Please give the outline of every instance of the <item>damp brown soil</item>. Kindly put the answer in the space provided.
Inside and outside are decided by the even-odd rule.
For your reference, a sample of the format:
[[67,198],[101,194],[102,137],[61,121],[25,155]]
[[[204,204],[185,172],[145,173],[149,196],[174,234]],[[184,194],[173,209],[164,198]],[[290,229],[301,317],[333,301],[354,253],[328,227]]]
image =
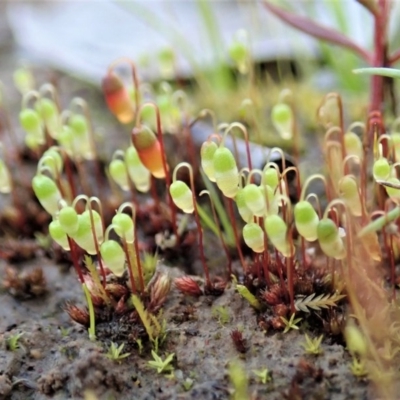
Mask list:
[[[343,346],[331,343],[329,338],[322,342],[323,355],[315,356],[305,355],[302,345],[305,331],[291,331],[285,334],[278,332],[263,332],[257,325],[255,311],[230,287],[218,298],[205,296],[195,299],[185,297],[173,290],[163,308],[163,316],[167,322],[167,336],[158,353],[163,356],[174,352],[173,374],[159,374],[147,364],[151,358],[149,346],[140,354],[137,348],[132,348],[130,356],[117,363],[105,357],[111,338],[118,338],[118,329],[122,329],[111,322],[97,328],[103,339],[91,341],[85,328],[71,322],[64,308],[67,302],[84,306],[84,297],[74,271],[56,265],[47,258],[39,257],[34,260],[18,265],[18,270],[28,270],[38,266],[43,269],[47,282],[48,292],[40,298],[20,300],[3,291],[0,296],[0,398],[16,400],[29,399],[81,399],[89,389],[100,399],[228,399],[233,389],[227,375],[227,364],[236,358],[241,361],[249,378],[249,392],[256,399],[280,399],[295,393],[300,394],[302,399],[358,399],[369,398],[367,382],[355,378],[351,373],[349,367],[351,361]],[[246,344],[245,354],[237,352],[230,335],[235,328],[241,331]],[[253,371],[266,368],[271,372],[272,380],[265,384],[260,383]],[[21,333],[18,350],[12,351],[6,347],[7,338]],[[219,319],[214,310],[221,305],[227,313],[226,317]],[[177,268],[165,267],[173,277],[182,273]],[[0,277],[5,275],[6,262],[0,262]]]

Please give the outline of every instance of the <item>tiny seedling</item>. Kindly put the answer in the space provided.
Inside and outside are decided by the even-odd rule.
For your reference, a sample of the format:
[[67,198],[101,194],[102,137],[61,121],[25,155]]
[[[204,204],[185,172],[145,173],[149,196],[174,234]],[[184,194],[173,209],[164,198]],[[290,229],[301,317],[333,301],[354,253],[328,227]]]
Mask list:
[[305,340],[306,341],[301,344],[307,354],[317,355],[322,354],[323,351],[321,347],[321,343],[323,338],[323,334],[317,338],[311,339],[306,333],[305,335]]
[[112,342],[111,343],[111,344],[106,355],[106,357],[112,360],[117,362],[121,362],[122,359],[126,358],[131,354],[129,353],[122,353],[122,352],[125,345],[123,342],[119,347],[116,343]]
[[161,374],[159,373],[171,372],[173,371],[173,367],[171,364],[176,353],[172,353],[167,356],[164,361],[153,349],[151,353],[153,357],[153,360],[148,361],[148,365],[153,368],[157,370],[157,373]]
[[289,320],[281,316],[281,320],[284,322],[285,326],[283,333],[286,333],[292,329],[295,330],[299,330],[299,326],[296,325],[303,319],[301,318],[295,318],[295,313],[293,313],[290,318]]
[[268,368],[263,369],[255,370],[252,371],[257,377],[262,384],[265,384],[271,381],[272,381],[272,375]]
[[182,383],[182,385],[185,391],[189,391],[192,387],[194,383],[194,380],[188,377],[188,378],[185,379]]
[[367,375],[367,371],[365,365],[363,361],[358,359],[355,357],[353,357],[352,362],[350,366],[350,369],[352,373],[355,377],[361,378],[366,376]]
[[25,333],[21,332],[19,333],[18,333],[9,337],[6,342],[7,344],[7,348],[11,351],[15,351],[20,348],[19,340],[23,335]]
[[71,330],[72,329],[68,328],[60,327],[60,332],[62,337],[67,337],[69,334]]
[[230,319],[229,311],[227,307],[223,306],[216,306],[212,308],[212,316],[216,319],[218,320],[219,324],[223,326],[224,325],[228,323]]
[[139,353],[140,354],[142,354],[143,348],[143,344],[141,339],[139,337],[136,341],[137,345],[138,345]]

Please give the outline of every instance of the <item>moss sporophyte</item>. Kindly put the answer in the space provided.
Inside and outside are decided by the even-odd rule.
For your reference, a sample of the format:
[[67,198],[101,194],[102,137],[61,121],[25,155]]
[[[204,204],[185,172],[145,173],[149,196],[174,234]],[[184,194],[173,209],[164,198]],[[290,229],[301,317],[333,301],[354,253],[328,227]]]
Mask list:
[[[161,351],[169,327],[161,312],[172,286],[170,276],[158,267],[157,253],[168,264],[175,265],[190,255],[201,263],[204,279],[184,275],[174,279],[174,287],[185,297],[220,296],[233,280],[237,298],[256,315],[254,328],[266,332],[278,330],[291,335],[310,328],[314,336],[305,335],[305,353],[319,355],[323,338],[340,343],[342,331],[353,360],[351,371],[358,376],[369,375],[379,386],[378,373],[384,374],[387,358],[400,344],[397,326],[393,324],[399,317],[395,300],[398,281],[395,264],[399,251],[398,232],[400,185],[398,174],[399,144],[398,120],[387,130],[379,108],[382,103],[381,79],[374,79],[370,114],[346,127],[342,99],[337,92],[328,93],[318,106],[316,119],[323,130],[321,142],[326,174],[304,174],[294,162],[292,166],[281,148],[263,148],[262,162],[254,162],[249,138],[263,137],[257,123],[245,125],[238,122],[218,124],[214,113],[202,112],[197,116],[184,101],[183,91],[167,83],[154,101],[145,101],[148,97],[139,81],[134,63],[122,58],[111,65],[102,84],[107,106],[119,122],[128,125],[130,132],[124,147],[115,151],[108,161],[101,160],[96,150],[96,134],[87,104],[81,99],[74,99],[66,110],[61,108],[55,88],[49,85],[24,91],[20,117],[30,155],[39,162],[30,187],[44,211],[38,221],[23,208],[15,195],[14,166],[3,150],[0,162],[0,193],[14,196],[12,210],[3,219],[18,234],[24,231],[27,219],[51,236],[57,249],[74,267],[87,302],[87,309],[69,303],[66,308],[71,318],[88,329],[90,338],[107,342],[107,357],[119,361],[129,357],[137,347],[141,352],[151,347],[153,359],[147,364],[158,373],[172,372],[175,353]],[[271,125],[284,140],[297,140],[299,134],[295,92],[283,89],[268,113]],[[239,363],[230,363],[229,376],[235,391],[234,398],[247,398],[247,379]],[[206,113],[214,117],[213,133],[196,148],[191,131]],[[248,67],[248,48],[236,42],[229,53],[243,75]],[[229,305],[214,305],[214,314],[222,326],[228,324],[233,314]],[[121,325],[129,334],[123,338],[104,338],[103,325]],[[305,25],[267,1],[266,6],[296,27],[307,30]],[[230,333],[236,350],[244,354],[248,347],[239,329]],[[176,135],[166,135],[166,119],[178,121]],[[131,82],[125,82],[118,68],[127,65],[132,73]],[[266,368],[255,373],[264,385],[271,378]],[[8,273],[8,287],[15,289],[22,280]],[[384,18],[370,2],[362,2],[375,18]],[[216,267],[215,254],[224,248],[222,268]],[[181,145],[189,150],[186,158],[181,150],[171,151],[171,141],[179,150]],[[378,333],[373,321],[392,328]],[[240,149],[236,131],[243,137],[244,148]],[[319,27],[335,44],[335,36]],[[323,184],[323,190],[313,189],[317,181]],[[400,58],[397,54],[387,59],[392,63]],[[338,43],[358,50],[341,39]],[[376,58],[358,51],[369,60]],[[12,347],[18,348],[18,337]]]

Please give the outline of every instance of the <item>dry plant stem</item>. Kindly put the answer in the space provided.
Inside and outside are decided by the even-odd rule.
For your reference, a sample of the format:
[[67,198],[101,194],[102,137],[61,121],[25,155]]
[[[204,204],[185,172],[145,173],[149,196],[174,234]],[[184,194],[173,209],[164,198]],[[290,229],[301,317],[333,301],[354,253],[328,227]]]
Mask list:
[[228,263],[228,278],[229,280],[232,274],[232,260],[230,256],[229,251],[224,240],[221,228],[218,219],[213,201],[208,191],[202,191],[200,194],[201,197],[203,194],[207,194],[209,198],[212,212],[214,221],[217,228],[219,238],[222,246],[226,255]]
[[230,198],[226,198],[227,203],[228,205],[228,209],[229,217],[231,218],[233,231],[236,245],[240,261],[241,262],[244,273],[246,273],[247,267],[246,269],[246,264],[244,259],[241,247],[237,230],[237,226],[233,207],[233,200]]
[[81,283],[84,284],[84,279],[83,274],[78,261],[76,251],[76,245],[74,241],[67,235],[68,243],[70,248],[71,254],[72,259],[74,267]]
[[[160,146],[162,162],[165,175],[166,185],[169,207],[171,212],[172,224],[173,231],[178,244],[180,242],[179,233],[177,227],[177,223],[176,216],[177,212],[176,207],[173,201],[169,190],[171,183],[171,178],[167,164],[165,149],[164,144],[163,135],[160,112],[158,107],[154,102],[149,102],[140,107],[139,115],[140,115],[144,107],[150,106],[154,109],[156,117],[156,123],[157,135]],[[139,116],[136,121],[137,127],[140,122]]]
[[140,92],[140,88],[138,76],[136,66],[132,60],[128,58],[124,57],[123,57],[116,60],[109,66],[108,70],[108,74],[111,74],[116,66],[122,63],[126,63],[130,66],[135,93],[135,107],[134,111],[136,120],[137,122],[139,119],[140,95],[139,97]]

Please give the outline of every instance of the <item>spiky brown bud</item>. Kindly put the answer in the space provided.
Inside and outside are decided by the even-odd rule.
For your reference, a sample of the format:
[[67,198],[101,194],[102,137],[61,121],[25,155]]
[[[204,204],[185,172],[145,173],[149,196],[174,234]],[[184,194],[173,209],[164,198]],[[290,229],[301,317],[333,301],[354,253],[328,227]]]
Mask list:
[[117,314],[124,314],[128,309],[126,302],[126,296],[124,296],[120,298],[115,308],[116,315]]
[[80,308],[72,304],[68,303],[67,303],[65,307],[65,309],[72,320],[86,327],[89,327],[90,323],[90,319],[88,311]]
[[276,295],[278,294],[268,291],[264,291],[262,295],[264,300],[268,303],[266,304],[272,305],[272,306],[277,304],[281,301],[279,296]]
[[196,281],[192,278],[188,276],[184,276],[182,277],[176,278],[174,281],[175,286],[181,293],[192,296],[198,297],[202,295],[203,293],[200,287]]
[[171,281],[170,277],[166,274],[160,274],[156,279],[151,288],[151,292],[150,296],[151,300],[149,305],[150,309],[155,310],[159,309],[164,302],[170,290],[171,286]]
[[271,319],[271,322],[273,329],[279,330],[284,328],[284,323],[280,317],[275,317]]
[[243,337],[243,336],[242,332],[237,329],[236,329],[232,331],[230,335],[236,348],[238,352],[243,353],[245,353],[247,349],[246,346],[246,341]]
[[287,305],[280,303],[282,304],[278,304],[273,307],[274,313],[276,316],[281,317],[286,317],[289,311],[289,309]]
[[119,299],[127,294],[128,294],[128,289],[124,286],[117,283],[110,283],[106,285],[106,291],[115,298],[118,299]]

